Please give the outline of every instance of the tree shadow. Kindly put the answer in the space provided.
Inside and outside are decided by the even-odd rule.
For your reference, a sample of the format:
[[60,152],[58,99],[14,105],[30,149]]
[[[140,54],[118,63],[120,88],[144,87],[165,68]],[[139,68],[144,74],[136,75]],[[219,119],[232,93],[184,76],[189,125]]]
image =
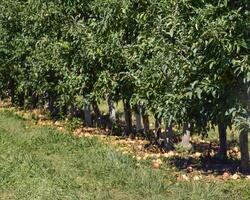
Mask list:
[[200,158],[186,157],[175,156],[170,158],[169,157],[168,163],[178,169],[176,170],[189,172],[189,167],[192,167],[192,170],[196,171],[200,171],[202,174],[207,175],[211,174],[216,175],[221,175],[225,172],[229,172],[229,173],[233,174],[240,171],[239,168],[240,164],[239,160],[228,159],[224,161],[216,158],[209,158],[205,156]]
[[228,150],[229,148],[228,154],[229,154],[227,159],[221,159],[219,152],[219,146],[217,142],[201,142],[192,144],[193,148],[193,154],[189,153],[181,153],[168,159],[168,163],[173,166],[180,171],[184,171],[188,172],[189,167],[190,168],[195,171],[200,171],[202,174],[207,175],[211,174],[216,175],[221,175],[226,172],[233,174],[240,171],[240,161],[238,157],[238,153],[239,153],[237,149],[232,148],[238,145],[237,141],[232,141],[228,143]]

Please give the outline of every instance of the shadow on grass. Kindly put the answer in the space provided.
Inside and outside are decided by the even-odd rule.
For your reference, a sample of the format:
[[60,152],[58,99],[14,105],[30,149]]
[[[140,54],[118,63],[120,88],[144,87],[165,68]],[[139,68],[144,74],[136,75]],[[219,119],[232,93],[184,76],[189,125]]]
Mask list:
[[195,156],[195,154],[185,154],[185,153],[177,155],[168,159],[168,163],[173,166],[176,167],[177,170],[182,171],[187,171],[188,167],[192,167],[192,170],[196,171],[200,171],[202,174],[206,175],[212,174],[216,176],[217,175],[221,175],[225,172],[227,172],[233,174],[237,172],[240,172],[240,164],[239,155],[238,157],[239,152],[234,152],[233,147],[238,146],[238,145],[237,141],[232,141],[228,143],[228,152],[229,154],[227,159],[223,159],[220,157],[219,150],[219,145],[215,142],[208,143],[205,142],[193,143],[193,151],[196,152],[200,153],[201,156]]
[[188,167],[190,167],[191,166],[193,170],[196,170],[201,172],[202,174],[207,175],[211,174],[216,175],[221,175],[225,172],[228,172],[232,174],[239,172],[239,160],[228,159],[223,161],[219,159],[215,158],[202,157],[200,158],[184,157],[176,156],[169,159],[168,163],[173,166],[177,168],[177,170],[182,171],[187,171]]

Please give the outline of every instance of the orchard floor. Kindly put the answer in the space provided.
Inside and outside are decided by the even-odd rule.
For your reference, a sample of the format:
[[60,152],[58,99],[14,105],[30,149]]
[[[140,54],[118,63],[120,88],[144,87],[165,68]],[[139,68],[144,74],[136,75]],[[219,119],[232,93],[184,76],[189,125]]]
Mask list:
[[233,180],[230,179],[226,181],[218,179],[211,179],[203,178],[199,180],[190,179],[187,181],[176,179],[176,172],[173,168],[166,164],[157,169],[151,168],[151,160],[141,160],[139,161],[130,154],[125,154],[118,151],[111,145],[109,145],[94,137],[76,137],[65,132],[60,132],[52,127],[35,125],[32,121],[26,120],[10,111],[0,111],[0,199],[4,200],[13,199],[33,200],[43,199],[60,200],[64,199],[69,200],[77,199],[90,200],[94,199],[107,200],[113,199],[120,200],[138,200],[142,199],[146,200],[185,199],[195,199],[199,200],[204,199],[250,199],[250,180],[245,179]]

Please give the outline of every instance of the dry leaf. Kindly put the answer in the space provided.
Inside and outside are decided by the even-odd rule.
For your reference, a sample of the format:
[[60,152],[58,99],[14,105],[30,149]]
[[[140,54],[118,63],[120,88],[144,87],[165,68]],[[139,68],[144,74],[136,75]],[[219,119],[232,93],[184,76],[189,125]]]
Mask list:
[[231,175],[227,172],[224,172],[222,176],[222,179],[225,180],[229,178],[230,176]]
[[197,181],[201,179],[202,178],[198,176],[194,176],[193,179],[195,181]]
[[153,160],[152,163],[152,167],[155,169],[159,169],[161,164],[158,162],[156,161],[158,160]]
[[235,174],[230,177],[230,178],[234,180],[239,179],[240,179],[240,176],[237,174]]
[[138,161],[142,159],[140,156],[137,156],[136,158]]
[[202,153],[198,152],[196,152],[195,155],[195,157],[199,158],[200,156],[201,158]]
[[189,181],[189,177],[185,175],[182,175],[182,179],[186,181]]

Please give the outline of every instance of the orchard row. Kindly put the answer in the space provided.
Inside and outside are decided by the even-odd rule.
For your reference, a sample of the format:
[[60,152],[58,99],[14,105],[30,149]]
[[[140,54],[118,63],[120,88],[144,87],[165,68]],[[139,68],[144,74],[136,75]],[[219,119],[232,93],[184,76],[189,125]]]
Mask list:
[[[80,112],[79,108],[85,107],[85,123],[92,124],[88,116],[90,105],[95,112],[96,120],[102,125],[103,118],[98,106],[99,101],[107,100],[109,108],[109,124],[112,128],[116,121],[114,102],[123,101],[126,125],[125,134],[133,133],[132,120],[132,109],[138,114],[137,119],[142,115],[144,132],[149,130],[148,117],[150,112],[156,119],[156,132],[160,132],[160,124],[164,123],[169,131],[172,127],[180,124],[196,133],[206,135],[209,129],[215,126],[219,126],[219,136],[222,154],[226,155],[226,128],[236,123],[243,133],[243,142],[247,139],[249,108],[250,58],[250,4],[248,0],[200,0],[194,1],[186,0],[56,0],[5,0],[0,3],[0,93],[1,98],[11,98],[13,104],[20,106],[30,107],[47,106],[52,116],[65,115],[75,115]],[[137,122],[137,128],[141,128]]]

